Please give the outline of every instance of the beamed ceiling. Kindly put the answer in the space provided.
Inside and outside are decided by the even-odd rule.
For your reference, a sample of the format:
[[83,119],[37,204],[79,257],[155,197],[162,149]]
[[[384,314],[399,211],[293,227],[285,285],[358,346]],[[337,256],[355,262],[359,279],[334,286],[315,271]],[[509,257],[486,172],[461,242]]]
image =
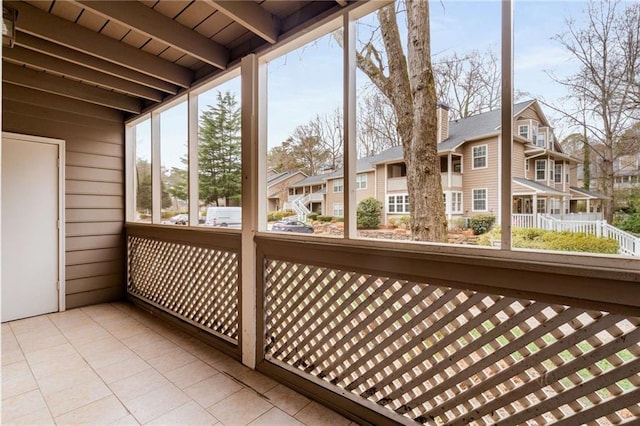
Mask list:
[[115,1],[75,0],[31,1],[4,1],[5,5],[17,10],[15,47],[3,47],[2,80],[5,94],[20,96],[21,90],[32,95],[45,92],[122,111],[127,115],[138,114],[144,109],[154,105],[229,67],[245,55],[277,42],[282,34],[302,28],[310,22],[347,4],[346,0],[335,1],[273,0],[257,1],[221,0],[167,0]]

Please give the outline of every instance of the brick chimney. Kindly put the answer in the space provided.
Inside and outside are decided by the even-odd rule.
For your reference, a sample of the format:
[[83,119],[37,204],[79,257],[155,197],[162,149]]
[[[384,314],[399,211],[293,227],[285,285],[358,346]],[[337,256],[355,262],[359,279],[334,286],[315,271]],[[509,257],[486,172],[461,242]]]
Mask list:
[[445,141],[449,136],[449,108],[446,104],[438,103],[437,106],[437,143]]

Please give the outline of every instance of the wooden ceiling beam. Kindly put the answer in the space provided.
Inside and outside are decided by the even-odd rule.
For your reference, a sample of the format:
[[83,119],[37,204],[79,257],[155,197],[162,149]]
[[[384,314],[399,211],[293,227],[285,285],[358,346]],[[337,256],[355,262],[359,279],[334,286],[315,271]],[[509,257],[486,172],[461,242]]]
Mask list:
[[23,2],[5,1],[5,3],[18,11],[18,18],[16,22],[16,28],[21,31],[85,53],[96,57],[172,83],[185,88],[189,87],[193,80],[193,72],[189,70],[104,35],[92,31],[77,24],[51,14]]
[[63,96],[136,114],[140,113],[142,109],[142,105],[139,100],[128,96],[92,86],[82,83],[69,80],[39,71],[23,67],[3,61],[2,74],[2,80],[7,83],[38,90]]
[[141,97],[156,102],[161,102],[164,96],[161,92],[144,86],[87,68],[80,66],[30,50],[17,46],[10,49],[4,49],[3,54],[3,59],[19,65],[26,64],[38,68],[78,79],[111,89],[117,90],[133,96]]
[[178,92],[177,86],[170,83],[125,67],[92,56],[22,32],[17,32],[15,45],[78,65],[120,78],[167,93],[174,95]]
[[277,39],[280,34],[280,24],[279,19],[261,7],[256,3],[252,1],[218,0],[205,0],[218,10],[249,30],[262,38],[272,44],[276,43]]
[[135,29],[154,39],[164,42],[179,50],[204,62],[222,69],[226,68],[229,58],[229,50],[218,43],[205,37],[174,20],[136,1],[121,1],[75,0],[75,3],[106,18]]

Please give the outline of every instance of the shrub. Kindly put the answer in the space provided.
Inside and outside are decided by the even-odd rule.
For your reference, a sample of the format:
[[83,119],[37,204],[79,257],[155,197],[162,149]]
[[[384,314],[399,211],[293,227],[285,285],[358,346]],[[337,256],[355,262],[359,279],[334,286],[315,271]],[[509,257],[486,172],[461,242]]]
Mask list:
[[357,211],[357,229],[377,229],[380,224],[380,219],[382,211],[382,203],[373,197],[369,197],[358,203]]
[[315,212],[312,212],[308,214],[307,217],[309,220],[314,221],[318,219],[319,213]]
[[317,218],[318,221],[323,222],[330,222],[333,220],[333,216],[331,216],[319,215]]
[[618,220],[614,221],[615,226],[625,231],[636,234],[640,234],[640,213],[635,213],[633,214],[625,215],[619,218]]
[[340,216],[338,217],[334,217],[333,221],[338,222],[344,222],[344,217]]
[[295,215],[295,213],[291,211],[273,211],[268,213],[268,218],[267,216],[268,221],[272,222],[273,221],[279,221],[283,219],[284,218]]
[[472,217],[470,221],[470,226],[473,230],[475,235],[483,234],[489,231],[491,227],[495,222],[496,218],[494,215],[480,214]]
[[389,218],[388,220],[388,224],[395,227],[398,227],[402,225],[406,227],[408,227],[410,219],[408,215],[405,215],[401,216],[394,216]]
[[[617,241],[611,238],[599,237],[593,235],[581,233],[548,231],[540,229],[530,228],[512,228],[512,245],[516,248],[563,251],[596,253],[613,254],[617,254],[619,246]],[[491,245],[491,240],[500,240],[500,227],[497,226],[487,233],[483,235],[478,239],[478,243],[482,245]]]

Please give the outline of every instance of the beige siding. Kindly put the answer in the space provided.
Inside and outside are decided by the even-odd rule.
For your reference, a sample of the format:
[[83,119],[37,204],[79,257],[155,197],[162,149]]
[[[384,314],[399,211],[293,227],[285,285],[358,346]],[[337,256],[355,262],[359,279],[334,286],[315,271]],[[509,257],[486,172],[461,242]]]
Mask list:
[[524,144],[518,142],[514,142],[512,152],[512,177],[526,178],[525,167],[525,163]]
[[[11,100],[3,100],[3,131],[62,139],[66,141],[65,195],[66,249],[66,307],[70,308],[119,299],[123,296],[124,282],[124,241],[123,234],[124,212],[124,130],[123,117],[114,111],[92,106],[84,108],[85,104],[50,95],[35,99],[28,90],[23,92],[27,95],[20,99],[14,95]],[[19,94],[20,89],[12,88],[12,93]]]
[[327,180],[325,204],[323,213],[326,215],[333,216],[334,214],[334,204],[338,203],[342,204],[344,212],[344,180],[343,183],[343,187],[341,192],[334,192],[334,182],[338,179],[342,179],[340,178]]
[[372,170],[371,172],[366,172],[367,180],[366,188],[362,189],[356,189],[356,203],[358,203],[364,199],[371,197],[376,197],[376,178],[375,174]]
[[[498,209],[499,178],[500,170],[498,162],[498,138],[495,137],[481,141],[465,144],[463,151],[463,202],[464,216],[469,217],[479,214],[490,213],[497,215]],[[487,145],[487,168],[473,169],[473,146]],[[473,211],[473,189],[487,189],[487,211],[483,212],[477,211]]]

